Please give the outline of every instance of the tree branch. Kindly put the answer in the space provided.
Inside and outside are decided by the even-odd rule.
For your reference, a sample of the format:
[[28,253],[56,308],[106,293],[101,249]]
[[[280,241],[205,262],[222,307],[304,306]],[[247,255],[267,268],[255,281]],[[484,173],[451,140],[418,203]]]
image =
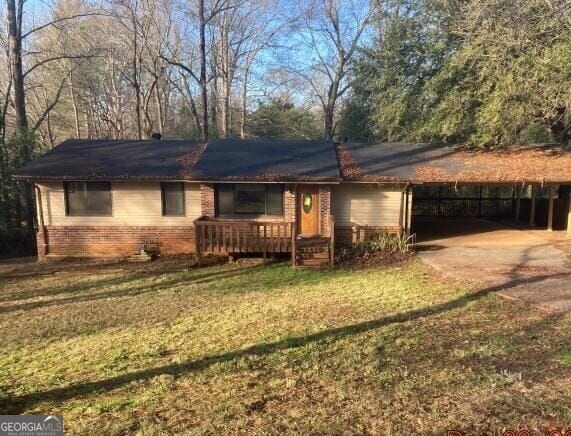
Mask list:
[[64,77],[60,84],[59,88],[54,99],[51,104],[47,107],[39,118],[36,122],[31,130],[34,132],[39,128],[47,116],[56,105],[59,101],[61,94],[67,80],[67,77]]
[[102,57],[99,55],[93,55],[86,54],[82,55],[65,55],[57,56],[45,59],[37,63],[25,72],[23,73],[23,77],[25,77],[34,70],[50,62],[58,60],[67,59],[90,59],[96,57]]
[[37,27],[32,29],[26,33],[21,36],[22,40],[34,33],[44,29],[48,27],[56,25],[58,23],[71,20],[78,18],[92,16],[110,16],[107,14],[101,13],[86,13],[78,14],[53,20],[49,22]]

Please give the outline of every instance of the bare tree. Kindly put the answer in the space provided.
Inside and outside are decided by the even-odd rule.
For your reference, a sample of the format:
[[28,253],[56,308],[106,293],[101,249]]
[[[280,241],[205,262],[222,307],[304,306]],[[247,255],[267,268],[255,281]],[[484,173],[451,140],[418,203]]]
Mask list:
[[169,47],[161,56],[164,60],[181,69],[191,77],[198,85],[200,92],[200,105],[201,109],[200,120],[201,127],[200,131],[202,140],[206,141],[209,137],[209,97],[208,86],[211,81],[217,77],[215,73],[207,74],[211,60],[207,48],[207,36],[211,36],[211,28],[214,24],[214,20],[222,13],[236,9],[246,0],[237,1],[229,0],[196,0],[196,8],[190,8],[185,17],[191,21],[187,27],[194,31],[198,34],[199,46],[197,55],[198,63],[198,73],[195,69],[195,63],[192,58],[192,53],[183,60],[183,47]]
[[375,8],[369,0],[314,0],[303,2],[302,21],[303,29],[299,32],[300,38],[300,45],[312,54],[310,64],[300,58],[297,72],[304,78],[311,88],[318,100],[323,112],[323,137],[329,139],[333,137],[335,130],[335,119],[337,103],[350,87],[350,76],[356,51],[365,32],[369,27]]

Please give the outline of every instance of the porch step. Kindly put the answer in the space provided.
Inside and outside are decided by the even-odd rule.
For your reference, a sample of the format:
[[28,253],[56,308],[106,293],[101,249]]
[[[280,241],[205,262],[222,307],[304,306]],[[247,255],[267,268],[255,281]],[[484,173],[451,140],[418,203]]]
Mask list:
[[329,250],[329,246],[324,246],[320,247],[314,246],[316,247],[296,247],[296,253],[302,254],[313,253],[327,253]]
[[328,258],[324,259],[314,258],[312,259],[300,259],[296,261],[296,267],[299,268],[321,268],[328,267],[329,265],[329,260]]
[[138,254],[129,256],[127,259],[128,262],[136,263],[141,262],[149,262],[153,259],[150,255],[145,253],[146,254]]
[[329,259],[329,251],[319,251],[321,252],[316,252],[296,253],[297,260],[298,259]]
[[316,237],[314,238],[301,238],[296,240],[296,267],[301,268],[309,268],[316,269],[329,266],[330,256],[330,241],[328,238]]

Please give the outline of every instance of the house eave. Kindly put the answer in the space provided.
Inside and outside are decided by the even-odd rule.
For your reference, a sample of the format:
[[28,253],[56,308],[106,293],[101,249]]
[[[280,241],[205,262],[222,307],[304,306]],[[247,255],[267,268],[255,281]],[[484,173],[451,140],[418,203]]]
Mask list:
[[92,176],[37,176],[15,175],[11,177],[17,181],[27,181],[31,182],[54,181],[154,181],[158,182],[171,181],[199,183],[263,183],[270,184],[274,183],[301,184],[339,184],[343,180],[334,178],[329,179],[304,177],[306,176],[295,177],[275,178],[247,177],[217,178],[199,178],[195,179],[187,177],[165,176],[106,176],[102,175]]

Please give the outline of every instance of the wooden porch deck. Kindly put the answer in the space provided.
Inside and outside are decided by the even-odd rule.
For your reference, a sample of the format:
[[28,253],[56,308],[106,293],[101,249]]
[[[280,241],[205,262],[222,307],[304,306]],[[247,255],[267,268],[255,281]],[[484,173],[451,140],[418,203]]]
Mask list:
[[[333,265],[334,259],[334,224],[333,217],[330,217],[330,234],[326,237],[321,236],[314,238],[299,238],[296,232],[296,223],[278,222],[243,221],[220,220],[210,217],[199,217],[195,222],[195,231],[196,251],[198,256],[213,254],[243,254],[250,253],[261,254],[264,258],[276,254],[284,254],[291,253],[292,267],[320,267]],[[311,250],[306,250],[309,240],[313,241]]]

